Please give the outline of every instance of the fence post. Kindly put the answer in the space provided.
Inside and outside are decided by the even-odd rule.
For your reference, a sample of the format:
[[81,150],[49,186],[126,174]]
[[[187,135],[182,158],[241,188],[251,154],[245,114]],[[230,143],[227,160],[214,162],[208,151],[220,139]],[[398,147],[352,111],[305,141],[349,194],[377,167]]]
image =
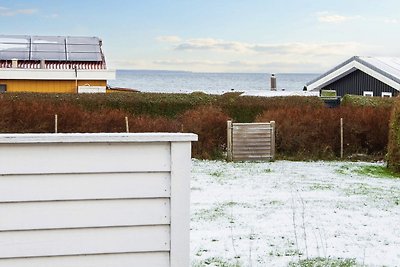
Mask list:
[[340,133],[341,145],[340,156],[342,160],[343,157],[343,142],[344,144],[343,135],[343,118],[340,118]]
[[271,159],[273,160],[275,157],[275,121],[270,121],[271,129]]
[[55,130],[54,128],[56,134],[57,132],[58,134],[58,116],[59,115],[55,114]]
[[125,118],[126,132],[129,133],[129,123],[127,115]]
[[233,160],[232,147],[232,122],[233,121],[229,120],[227,122],[227,159],[228,161],[232,161]]

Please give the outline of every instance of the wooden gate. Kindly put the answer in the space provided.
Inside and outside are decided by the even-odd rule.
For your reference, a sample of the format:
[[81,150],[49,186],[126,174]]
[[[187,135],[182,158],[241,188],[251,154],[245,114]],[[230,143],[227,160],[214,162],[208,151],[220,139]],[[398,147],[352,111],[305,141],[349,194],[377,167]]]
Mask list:
[[237,161],[252,160],[256,161],[261,160],[273,160],[275,155],[275,122],[273,121],[266,123],[232,123],[232,121],[227,121],[227,152],[228,160],[232,161]]

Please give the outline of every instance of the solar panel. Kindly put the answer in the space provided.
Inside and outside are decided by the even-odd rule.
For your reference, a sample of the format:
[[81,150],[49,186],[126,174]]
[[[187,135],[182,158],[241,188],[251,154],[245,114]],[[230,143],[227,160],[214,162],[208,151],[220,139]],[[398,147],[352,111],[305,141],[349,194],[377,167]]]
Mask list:
[[4,35],[0,35],[0,60],[10,60],[15,58],[21,60],[37,60],[60,61],[102,61],[103,59],[101,49],[101,40],[96,37],[73,37],[51,36],[24,36]]
[[85,44],[89,45],[90,44],[95,45],[99,45],[100,41],[100,39],[96,37],[67,37],[67,43],[70,44]]
[[73,61],[102,61],[102,58],[101,53],[68,53],[68,60]]
[[0,35],[0,59],[9,60],[11,60],[15,58],[23,60],[28,60],[29,58],[29,44],[30,40],[29,36],[22,36],[4,35]]

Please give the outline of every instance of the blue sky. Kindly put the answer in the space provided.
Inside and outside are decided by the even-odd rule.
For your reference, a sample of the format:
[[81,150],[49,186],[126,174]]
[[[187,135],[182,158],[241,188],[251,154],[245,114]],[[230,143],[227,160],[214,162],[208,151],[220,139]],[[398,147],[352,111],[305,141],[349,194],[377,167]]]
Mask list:
[[78,1],[44,0],[27,1],[19,0],[0,1],[0,16],[1,34],[97,36],[103,39],[107,62],[111,68],[128,69],[154,69],[211,72],[322,72],[354,55],[400,57],[400,0],[242,0],[113,0],[82,0]]

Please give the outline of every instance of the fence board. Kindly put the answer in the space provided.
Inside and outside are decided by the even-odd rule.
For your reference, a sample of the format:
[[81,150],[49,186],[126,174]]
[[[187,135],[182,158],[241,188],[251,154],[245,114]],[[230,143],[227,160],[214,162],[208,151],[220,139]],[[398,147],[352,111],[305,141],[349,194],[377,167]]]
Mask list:
[[50,230],[20,231],[16,232],[0,232],[0,258],[34,257],[37,256],[53,256],[74,255],[101,254],[115,253],[168,251],[170,247],[170,241],[169,226],[147,226],[137,227],[131,227],[76,229]]
[[[49,174],[70,173],[90,173],[113,172],[139,172],[151,170],[156,171],[170,171],[170,144],[166,142],[164,143],[115,143],[111,146],[107,146],[101,143],[87,143],[59,144],[40,145],[22,144],[0,144],[0,174],[36,174],[45,173]],[[75,158],[70,156],[75,154]],[[147,160],[152,157],[152,160]]]
[[149,252],[147,253],[127,253],[107,255],[107,254],[92,255],[76,256],[46,257],[26,258],[4,259],[0,262],[0,267],[130,267],[134,266],[153,267],[169,267],[169,252]]
[[38,174],[32,175],[6,175],[0,176],[0,202],[40,201],[65,200],[111,199],[124,198],[145,198],[170,197],[170,173],[97,173],[95,174],[57,174],[43,175]]
[[151,225],[170,224],[170,210],[169,199],[161,199],[110,200],[72,201],[38,202],[8,203],[0,204],[0,231],[11,230],[53,229],[72,228],[99,227],[118,226]]

